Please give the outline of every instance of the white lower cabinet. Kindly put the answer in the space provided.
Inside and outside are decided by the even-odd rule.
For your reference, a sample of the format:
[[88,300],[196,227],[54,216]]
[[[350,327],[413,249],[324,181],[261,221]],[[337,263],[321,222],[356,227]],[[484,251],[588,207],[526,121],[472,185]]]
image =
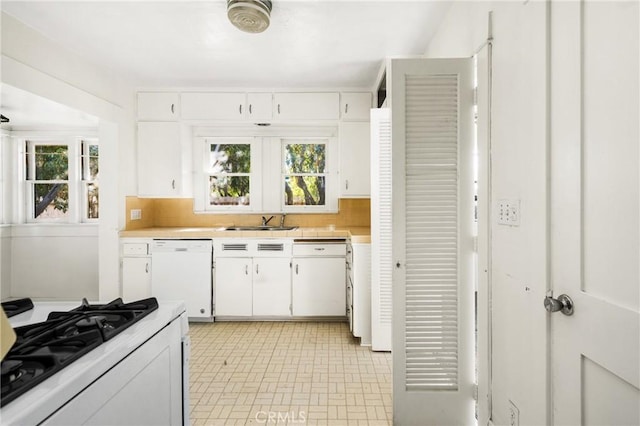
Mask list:
[[134,301],[151,297],[151,257],[149,249],[151,243],[151,239],[130,238],[121,240],[120,248],[121,262],[121,269],[122,297],[125,302]]
[[216,279],[215,294],[216,316],[236,316],[240,317],[263,316],[289,316],[291,303],[290,260],[286,258],[223,258],[216,259],[215,275]]
[[294,316],[346,316],[346,267],[344,255],[340,257],[320,257],[294,258],[292,280],[292,303]]
[[214,299],[215,309],[215,316],[241,316],[245,317],[252,316],[252,303],[253,298],[252,285],[252,258],[217,258],[215,265],[215,295]]
[[291,316],[291,240],[249,240],[221,239],[214,241],[215,269],[215,295],[214,300],[216,317],[285,317]]
[[352,289],[352,295],[353,335],[361,338],[361,345],[367,346],[371,345],[371,245],[367,243],[354,243],[352,246],[352,258],[350,274]]
[[151,257],[122,257],[122,297],[125,302],[134,301],[151,297]]
[[253,316],[287,316],[291,315],[291,291],[290,268],[290,260],[287,258],[255,258],[253,261]]

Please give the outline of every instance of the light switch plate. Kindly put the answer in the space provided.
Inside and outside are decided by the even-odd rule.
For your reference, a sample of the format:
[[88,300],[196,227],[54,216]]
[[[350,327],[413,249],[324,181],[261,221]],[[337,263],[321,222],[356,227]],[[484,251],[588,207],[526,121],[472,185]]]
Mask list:
[[520,199],[499,199],[497,202],[497,223],[501,225],[516,226],[520,226],[520,219],[521,215],[520,208]]

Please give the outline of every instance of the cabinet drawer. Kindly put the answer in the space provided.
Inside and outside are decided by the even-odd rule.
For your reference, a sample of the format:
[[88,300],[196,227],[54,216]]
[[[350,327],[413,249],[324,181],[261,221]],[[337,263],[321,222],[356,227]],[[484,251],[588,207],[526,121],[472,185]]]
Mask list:
[[293,256],[346,256],[346,244],[342,243],[336,243],[332,244],[320,243],[316,244],[310,243],[306,243],[302,244],[293,244]]
[[124,243],[122,252],[124,256],[135,256],[148,255],[148,243]]

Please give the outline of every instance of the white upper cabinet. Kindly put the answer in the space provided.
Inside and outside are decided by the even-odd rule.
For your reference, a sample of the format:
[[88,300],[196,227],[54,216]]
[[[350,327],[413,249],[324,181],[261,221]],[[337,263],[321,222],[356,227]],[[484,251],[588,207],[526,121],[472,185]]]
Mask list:
[[182,195],[182,156],[180,139],[180,124],[171,122],[138,122],[138,197],[176,197]]
[[273,97],[272,93],[248,93],[247,96],[246,118],[254,123],[261,122],[267,122],[273,119]]
[[182,113],[182,119],[219,120],[240,120],[244,118],[246,114],[246,93],[197,92],[181,93]]
[[339,93],[274,93],[274,117],[281,121],[284,120],[338,120],[340,115],[339,112]]
[[180,108],[180,99],[178,93],[160,92],[139,92],[137,99],[138,103],[137,108],[137,117],[139,121],[175,121],[179,119],[180,115],[179,106]]
[[369,122],[344,122],[340,124],[340,194],[344,197],[369,197],[371,185],[370,182],[370,126]]
[[342,93],[341,98],[340,109],[341,119],[345,121],[369,121],[370,115],[370,110],[372,107],[372,94],[369,92],[365,92],[361,93]]

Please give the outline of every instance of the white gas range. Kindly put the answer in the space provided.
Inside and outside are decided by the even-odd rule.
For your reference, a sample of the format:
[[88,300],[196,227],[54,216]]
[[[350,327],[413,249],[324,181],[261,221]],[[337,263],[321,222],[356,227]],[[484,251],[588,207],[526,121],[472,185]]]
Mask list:
[[[81,424],[102,425],[189,425],[188,383],[189,340],[187,319],[184,302],[158,302],[153,298],[125,304],[119,299],[108,304],[81,304],[77,302],[34,302],[34,308],[9,318],[19,339],[2,362],[2,406],[0,410],[0,424],[5,425],[77,425]],[[45,335],[41,341],[57,342],[45,345],[45,349],[32,350],[31,343],[24,343],[37,334]],[[25,390],[17,383],[29,376],[38,377],[34,386]],[[48,370],[52,363],[65,365],[52,372]],[[50,312],[60,312],[49,319],[44,329],[39,326],[48,319]],[[94,344],[94,336],[102,336],[102,341]]]

